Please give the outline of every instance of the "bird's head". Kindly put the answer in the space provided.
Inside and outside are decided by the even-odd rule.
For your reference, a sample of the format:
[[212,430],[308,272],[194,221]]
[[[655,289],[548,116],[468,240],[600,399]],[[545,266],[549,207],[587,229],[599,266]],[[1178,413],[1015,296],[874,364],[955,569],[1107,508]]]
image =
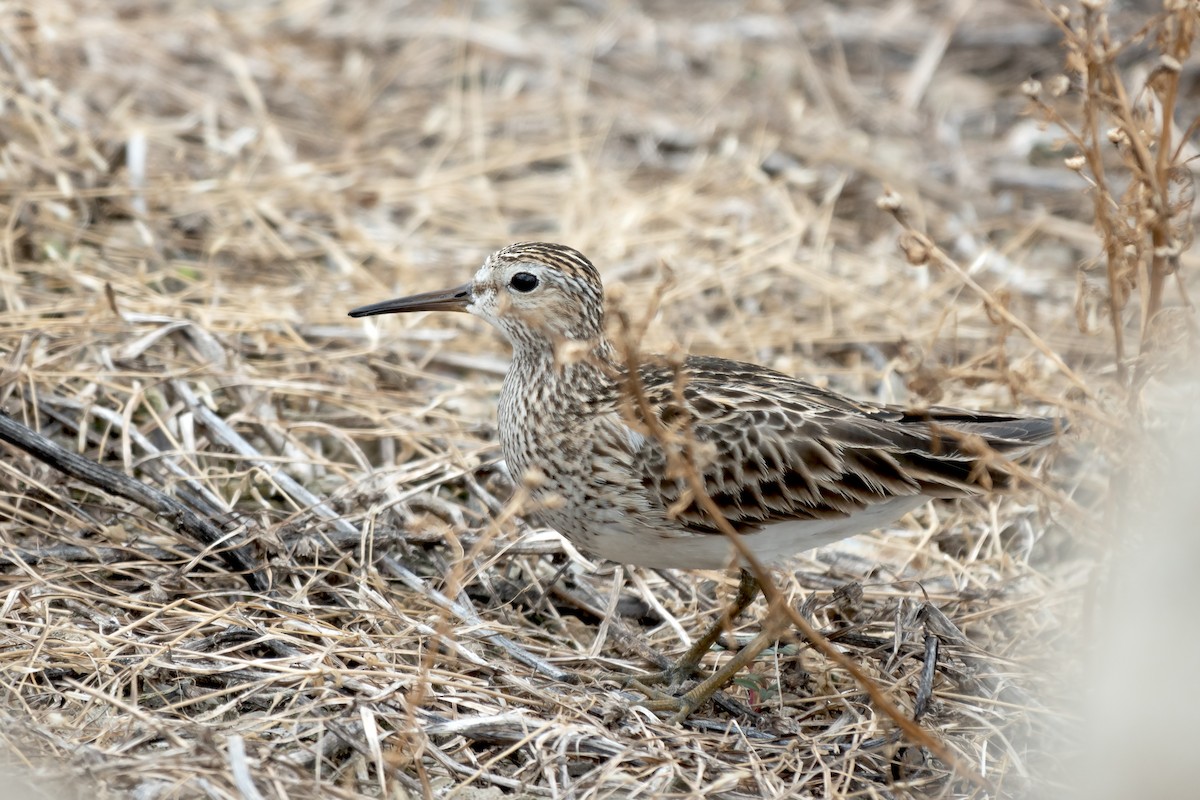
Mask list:
[[413,295],[357,308],[348,313],[351,317],[434,310],[467,312],[487,320],[501,330],[516,348],[549,346],[553,348],[563,342],[586,342],[603,340],[603,290],[599,274],[587,258],[573,248],[551,243],[524,242],[511,245],[489,255],[470,282],[454,288]]

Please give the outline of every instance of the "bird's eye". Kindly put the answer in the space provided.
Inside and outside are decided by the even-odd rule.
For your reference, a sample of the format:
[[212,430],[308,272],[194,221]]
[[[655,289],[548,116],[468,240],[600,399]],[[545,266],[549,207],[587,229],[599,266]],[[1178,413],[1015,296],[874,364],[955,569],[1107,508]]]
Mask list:
[[533,274],[526,272],[519,272],[514,274],[510,280],[510,286],[517,291],[524,293],[530,292],[538,286],[538,278]]

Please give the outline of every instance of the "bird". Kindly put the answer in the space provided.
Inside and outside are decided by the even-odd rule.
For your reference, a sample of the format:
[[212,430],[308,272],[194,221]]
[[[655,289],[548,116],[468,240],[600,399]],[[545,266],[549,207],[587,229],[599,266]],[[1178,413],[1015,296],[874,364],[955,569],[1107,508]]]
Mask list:
[[[917,409],[857,400],[763,366],[711,356],[672,357],[642,354],[607,333],[604,290],[599,271],[585,255],[567,245],[519,241],[489,255],[470,281],[454,288],[406,296],[352,309],[350,317],[432,311],[467,312],[492,324],[512,343],[512,358],[498,398],[498,436],[508,471],[527,492],[526,512],[592,556],[641,567],[684,569],[742,569],[737,593],[729,609],[671,667],[638,683],[665,682],[674,687],[693,674],[724,629],[760,593],[759,572],[750,561],[771,565],[791,555],[885,527],[933,498],[954,498],[1009,487],[1015,482],[1006,464],[1054,441],[1064,426],[1060,420],[935,406]],[[682,696],[657,694],[656,704],[688,715],[734,675],[719,673]]]

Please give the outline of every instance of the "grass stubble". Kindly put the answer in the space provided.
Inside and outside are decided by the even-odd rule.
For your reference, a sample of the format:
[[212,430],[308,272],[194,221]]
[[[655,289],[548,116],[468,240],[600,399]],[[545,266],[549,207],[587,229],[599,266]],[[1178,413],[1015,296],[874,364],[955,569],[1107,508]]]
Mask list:
[[[1051,796],[1072,782],[1071,765],[1104,746],[1078,732],[1077,680],[1109,611],[1110,567],[1153,540],[1135,500],[1165,482],[1142,432],[1170,426],[1188,391],[1196,334],[1191,300],[1197,7],[1175,0],[1142,17],[1095,3],[1042,8],[999,2],[920,7],[902,21],[877,8],[732,13],[722,4],[623,9],[358,5],[348,9],[293,2],[227,8],[50,1],[0,11],[4,79],[0,409],[34,430],[191,505],[270,568],[272,592],[256,592],[159,517],[6,448],[0,467],[3,737],[26,796],[260,797],[471,796]],[[1045,409],[1074,423],[1053,470],[1023,473],[1030,490],[1007,498],[928,506],[893,528],[799,557],[777,573],[774,605],[756,604],[731,634],[744,644],[762,622],[794,616],[824,637],[844,661],[787,636],[725,695],[679,728],[648,712],[600,672],[637,669],[680,650],[733,590],[728,575],[656,573],[591,564],[552,534],[529,527],[500,475],[490,417],[505,355],[491,332],[468,320],[350,324],[343,311],[370,299],[462,281],[495,246],[533,237],[568,242],[595,257],[640,348],[688,350],[758,361],[873,400]],[[1139,672],[1113,690],[1135,705]]]

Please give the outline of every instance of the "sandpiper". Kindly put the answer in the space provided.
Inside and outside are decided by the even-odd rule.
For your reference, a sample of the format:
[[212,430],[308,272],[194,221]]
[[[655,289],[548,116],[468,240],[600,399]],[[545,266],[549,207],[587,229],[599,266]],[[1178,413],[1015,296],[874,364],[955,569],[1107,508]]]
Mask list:
[[[977,493],[1011,484],[1004,462],[1053,441],[1060,426],[1056,420],[936,407],[915,410],[854,400],[761,366],[713,357],[677,359],[633,355],[606,336],[603,289],[599,273],[585,256],[568,246],[546,243],[516,243],[490,255],[470,282],[449,290],[429,292],[356,308],[349,316],[441,310],[473,313],[496,326],[513,345],[513,357],[499,397],[499,435],[509,472],[528,488],[532,514],[588,553],[618,562],[656,568],[711,569],[742,567],[742,578],[733,607],[660,678],[676,682],[690,675],[730,621],[754,599],[760,587],[723,528],[731,528],[756,559],[764,563],[888,525],[929,500]],[[686,693],[674,707],[685,715],[709,697],[715,685],[702,694]],[[729,526],[710,516],[715,504]],[[696,497],[697,475],[708,498]]]

